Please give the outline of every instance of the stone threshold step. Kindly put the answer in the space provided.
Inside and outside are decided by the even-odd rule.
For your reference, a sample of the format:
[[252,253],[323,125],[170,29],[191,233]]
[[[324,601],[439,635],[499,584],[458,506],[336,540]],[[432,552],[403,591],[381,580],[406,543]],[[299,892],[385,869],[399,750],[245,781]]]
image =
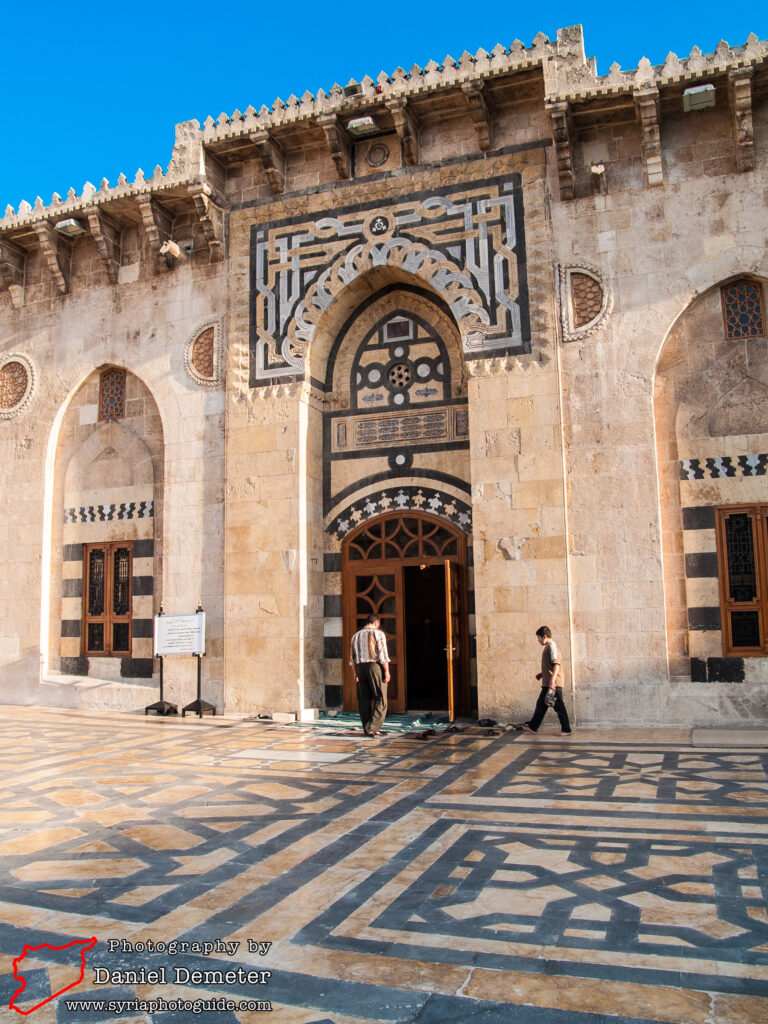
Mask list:
[[691,736],[691,745],[705,747],[751,748],[758,747],[768,747],[768,728],[752,727],[693,728]]

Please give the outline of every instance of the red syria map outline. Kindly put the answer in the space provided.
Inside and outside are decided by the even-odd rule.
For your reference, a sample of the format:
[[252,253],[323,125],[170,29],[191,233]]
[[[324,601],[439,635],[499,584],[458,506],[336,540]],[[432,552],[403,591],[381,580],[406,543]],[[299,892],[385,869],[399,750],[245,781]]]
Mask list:
[[[71,989],[78,985],[83,981],[85,970],[85,953],[92,948],[98,941],[95,936],[89,939],[74,940],[62,946],[52,946],[46,943],[36,946],[24,946],[22,954],[13,960],[13,973],[16,980],[22,983],[12,997],[8,1007],[21,1014],[27,1015]],[[43,1000],[29,1009],[24,1010],[14,1005],[15,1000],[19,997],[26,987],[26,979],[17,973],[18,966],[29,954],[41,949],[56,951],[67,949],[78,945],[82,945],[80,952],[81,964],[80,977],[74,982]]]

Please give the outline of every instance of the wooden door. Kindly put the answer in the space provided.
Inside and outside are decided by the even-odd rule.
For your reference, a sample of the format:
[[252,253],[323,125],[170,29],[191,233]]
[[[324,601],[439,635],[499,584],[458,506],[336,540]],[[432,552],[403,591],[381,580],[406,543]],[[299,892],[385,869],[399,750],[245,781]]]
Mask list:
[[463,654],[461,621],[461,589],[460,566],[446,558],[444,562],[445,584],[446,619],[447,698],[448,702],[449,721],[453,722],[458,709],[463,710],[463,697],[462,676]]
[[383,566],[377,567],[367,564],[353,569],[350,591],[351,604],[345,617],[344,645],[343,656],[345,668],[344,677],[344,710],[355,710],[357,706],[356,686],[353,672],[349,664],[351,638],[354,632],[364,627],[369,614],[379,615],[381,628],[385,633],[390,661],[390,679],[387,696],[389,711],[402,714],[405,710],[405,690],[402,661],[406,645],[401,640],[404,636],[404,609],[402,589],[402,569],[398,566]]
[[343,633],[343,707],[347,712],[358,709],[354,674],[349,665],[351,636],[364,626],[367,616],[372,613],[379,615],[388,643],[391,679],[388,691],[389,709],[394,713],[404,713],[407,708],[407,678],[405,620],[404,569],[409,566],[443,565],[446,576],[445,597],[451,609],[447,617],[452,634],[449,669],[453,679],[445,698],[451,701],[451,715],[469,713],[469,652],[466,604],[463,598],[463,567],[466,563],[466,538],[460,530],[436,516],[410,511],[387,513],[359,527],[346,538],[342,550]]
[[83,626],[82,631],[83,654],[87,656],[112,656],[129,657],[131,653],[132,629],[132,542],[114,542],[84,546]]

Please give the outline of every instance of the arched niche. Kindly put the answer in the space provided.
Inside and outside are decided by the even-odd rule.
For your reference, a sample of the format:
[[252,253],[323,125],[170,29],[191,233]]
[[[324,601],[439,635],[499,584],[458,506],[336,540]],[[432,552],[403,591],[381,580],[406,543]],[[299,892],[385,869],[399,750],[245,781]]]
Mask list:
[[[762,672],[768,679],[768,659],[762,669],[755,660],[738,665],[723,640],[722,601],[722,551],[718,554],[717,518],[724,507],[768,501],[763,455],[768,454],[768,342],[764,330],[747,337],[733,337],[725,316],[724,295],[733,282],[743,279],[743,275],[719,283],[695,298],[671,327],[657,362],[654,386],[654,412],[658,465],[670,672],[673,678],[716,682],[715,673],[742,673],[742,678],[755,678]],[[764,296],[767,283],[748,275]]]
[[[466,536],[471,551],[471,508],[468,381],[459,326],[445,302],[410,279],[385,280],[377,273],[340,300],[336,308],[347,315],[327,322],[339,324],[335,337],[327,339],[326,355],[315,364],[324,393],[322,435],[324,585],[326,693],[333,692],[341,701],[341,601],[348,598],[350,580],[343,580],[339,571],[342,545],[349,532],[375,517],[406,513],[433,516]],[[474,585],[471,563],[462,584],[470,594]],[[467,662],[468,679],[475,678],[474,664]],[[474,632],[473,615],[468,628]]]
[[114,680],[150,680],[153,674],[152,623],[161,588],[164,442],[161,419],[152,393],[136,375],[120,367],[106,366],[93,371],[73,395],[63,416],[54,463],[52,545],[49,633],[49,664],[66,675],[99,677]]

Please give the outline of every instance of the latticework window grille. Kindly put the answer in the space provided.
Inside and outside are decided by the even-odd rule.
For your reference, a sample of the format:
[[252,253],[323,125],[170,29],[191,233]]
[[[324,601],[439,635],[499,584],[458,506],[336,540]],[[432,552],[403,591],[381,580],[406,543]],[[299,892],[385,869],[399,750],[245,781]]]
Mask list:
[[587,274],[574,272],[571,276],[571,293],[573,312],[573,324],[575,328],[583,327],[588,324],[598,316],[602,308],[603,298],[603,291],[599,281]]
[[125,396],[126,374],[124,369],[113,368],[102,371],[100,379],[99,410],[99,420],[103,421],[123,418],[125,414]]
[[26,392],[28,383],[28,372],[22,363],[15,359],[4,364],[0,369],[0,409],[12,409],[22,401]]
[[725,286],[721,289],[726,339],[733,340],[765,336],[765,317],[760,285],[753,281],[744,279]]

